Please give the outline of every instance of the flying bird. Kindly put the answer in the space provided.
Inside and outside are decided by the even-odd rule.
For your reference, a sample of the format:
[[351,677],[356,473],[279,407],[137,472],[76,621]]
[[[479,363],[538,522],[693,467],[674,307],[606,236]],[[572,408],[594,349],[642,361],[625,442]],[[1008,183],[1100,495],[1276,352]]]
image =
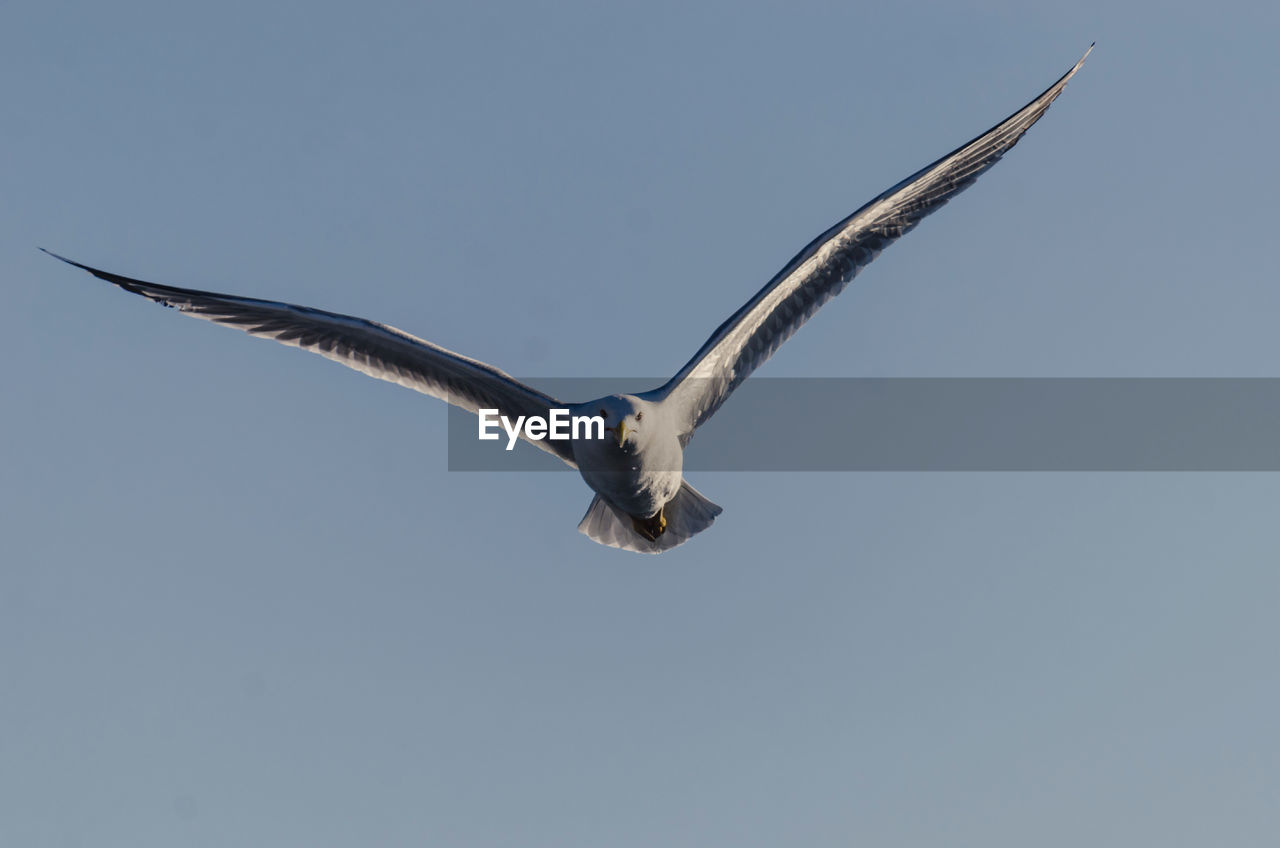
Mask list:
[[152,283],[105,271],[49,253],[110,283],[191,316],[223,324],[320,355],[368,375],[422,392],[473,412],[496,409],[511,419],[549,416],[556,408],[603,419],[602,432],[580,431],[568,439],[521,437],[578,469],[595,495],[577,529],[598,543],[637,552],[660,553],[678,545],[710,526],[722,510],[683,480],[682,453],[696,431],[755,369],[883,250],[972,183],[999,160],[1046,111],[1091,52],[1093,44],[1081,59],[1049,88],[999,124],[880,194],[813,240],[744,305],[721,324],[687,364],[663,386],[641,394],[617,394],[569,405],[519,382],[503,371],[377,322],[302,306]]

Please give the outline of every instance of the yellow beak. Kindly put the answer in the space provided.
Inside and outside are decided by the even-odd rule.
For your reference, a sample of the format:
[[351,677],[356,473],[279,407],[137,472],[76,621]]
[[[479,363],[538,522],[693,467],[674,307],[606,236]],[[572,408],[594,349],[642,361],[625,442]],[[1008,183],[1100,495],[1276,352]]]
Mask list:
[[624,420],[618,422],[618,424],[615,430],[615,435],[617,439],[618,446],[621,448],[625,443],[627,432],[627,428]]

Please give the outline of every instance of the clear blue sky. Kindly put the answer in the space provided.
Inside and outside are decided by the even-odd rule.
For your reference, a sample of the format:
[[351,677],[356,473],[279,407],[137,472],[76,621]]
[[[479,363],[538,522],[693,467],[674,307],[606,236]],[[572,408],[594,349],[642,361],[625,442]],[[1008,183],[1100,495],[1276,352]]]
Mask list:
[[669,375],[808,239],[879,191],[1023,105],[1097,41],[1091,60],[1040,124],[981,182],[886,253],[759,372],[771,376],[1280,376],[1275,256],[1277,13],[1273,4],[1018,3],[556,4],[20,2],[0,10],[0,261],[4,412],[0,487],[0,844],[18,846],[431,846],[1264,845],[1280,830],[1280,684],[1275,673],[1279,476],[1264,474],[700,474],[692,482],[726,509],[714,528],[670,555],[648,559],[596,546],[573,530],[591,495],[576,475],[447,473],[443,404],[313,358],[167,312],[38,254],[37,245],[142,278],[298,302],[381,320],[524,376]]

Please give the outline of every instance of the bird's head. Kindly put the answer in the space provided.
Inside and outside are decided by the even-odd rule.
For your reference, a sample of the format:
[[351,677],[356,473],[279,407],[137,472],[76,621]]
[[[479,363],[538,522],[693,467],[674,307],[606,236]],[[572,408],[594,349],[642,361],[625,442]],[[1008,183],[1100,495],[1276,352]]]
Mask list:
[[575,414],[599,417],[603,423],[604,442],[609,448],[628,453],[635,453],[643,450],[648,442],[655,413],[654,404],[631,395],[618,395],[607,396],[580,406]]

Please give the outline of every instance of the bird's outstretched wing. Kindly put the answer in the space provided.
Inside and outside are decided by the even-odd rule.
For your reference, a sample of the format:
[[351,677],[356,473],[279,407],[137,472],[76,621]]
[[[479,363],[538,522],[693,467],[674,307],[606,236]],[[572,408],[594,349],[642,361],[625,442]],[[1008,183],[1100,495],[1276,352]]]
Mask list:
[[[527,386],[492,366],[460,355],[389,326],[364,319],[291,304],[155,284],[108,272],[44,251],[54,257],[82,269],[125,290],[178,310],[183,314],[241,329],[253,336],[270,339],[320,355],[365,374],[410,388],[473,412],[482,408],[496,408],[509,417],[536,415],[546,417],[550,409],[565,406],[557,400]],[[545,439],[530,442],[576,467],[570,441]]]
[[826,302],[840,293],[856,274],[884,249],[973,182],[1001,158],[1044,113],[1085,61],[1093,45],[1077,63],[1048,89],[1003,122],[930,165],[898,183],[816,238],[735,314],[725,321],[674,378],[645,397],[670,404],[681,422],[681,441],[686,444],[695,430],[711,416],[744,379],[763,363]]

